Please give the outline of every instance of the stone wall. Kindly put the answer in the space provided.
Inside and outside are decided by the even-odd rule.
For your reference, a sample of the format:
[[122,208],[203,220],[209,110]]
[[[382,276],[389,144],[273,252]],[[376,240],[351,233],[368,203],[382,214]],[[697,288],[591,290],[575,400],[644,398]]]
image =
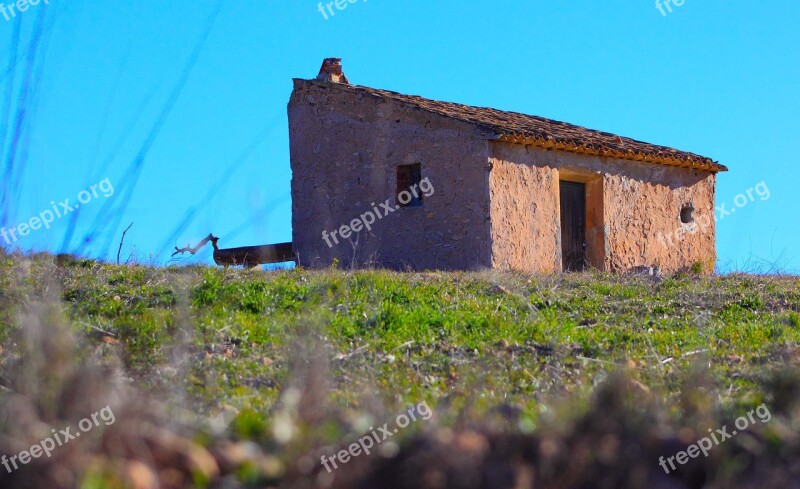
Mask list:
[[[490,145],[490,161],[492,165],[490,180],[491,209],[492,263],[495,268],[548,273],[560,270],[560,219],[558,189],[558,179],[587,183],[587,256],[590,264],[602,270],[623,271],[639,266],[657,266],[663,271],[677,271],[701,262],[707,272],[712,270],[715,260],[714,191],[715,177],[713,173],[668,166],[590,156],[494,141]],[[694,206],[695,228],[682,224],[680,220],[681,207],[689,203]]]
[[[531,146],[491,141],[477,127],[392,100],[359,91],[347,85],[297,79],[289,104],[290,146],[292,167],[293,245],[301,266],[324,267],[338,260],[342,267],[374,265],[397,269],[475,269],[487,267],[545,273],[561,272],[559,179],[586,183],[587,193],[587,261],[597,269],[621,272],[639,266],[657,266],[663,271],[676,271],[700,263],[710,272],[715,261],[714,174],[697,170],[547,150]],[[419,207],[396,208],[397,165],[418,164],[434,191]],[[330,247],[322,237],[377,209],[382,217],[345,239],[329,237]],[[680,223],[680,209],[691,202],[695,210],[695,229]],[[392,213],[381,205],[387,201]]]
[[[437,115],[396,102],[356,92],[344,85],[295,79],[295,87],[288,105],[292,175],[292,216],[294,249],[303,267],[326,267],[336,258],[343,267],[373,264],[396,269],[476,269],[490,266],[488,141],[474,126]],[[434,193],[424,199],[421,207],[400,208],[376,221],[368,232],[365,228],[329,248],[321,233],[335,230],[373,209],[373,202],[379,208],[388,199],[392,209],[396,206],[396,166],[421,163],[423,179],[428,178]]]

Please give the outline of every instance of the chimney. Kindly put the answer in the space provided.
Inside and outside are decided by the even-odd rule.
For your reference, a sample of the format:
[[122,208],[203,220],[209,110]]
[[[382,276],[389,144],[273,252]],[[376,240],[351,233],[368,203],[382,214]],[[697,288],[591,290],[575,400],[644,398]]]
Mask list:
[[350,84],[342,70],[341,58],[326,58],[323,62],[316,80],[332,83],[341,83],[349,85]]

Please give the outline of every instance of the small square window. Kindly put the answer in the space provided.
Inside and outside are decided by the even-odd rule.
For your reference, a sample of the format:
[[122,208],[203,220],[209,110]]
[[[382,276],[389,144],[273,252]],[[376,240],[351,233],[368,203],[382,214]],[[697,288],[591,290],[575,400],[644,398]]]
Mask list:
[[398,207],[417,207],[422,206],[422,195],[419,186],[421,179],[421,164],[413,164],[409,165],[401,165],[397,167],[397,180],[396,199]]

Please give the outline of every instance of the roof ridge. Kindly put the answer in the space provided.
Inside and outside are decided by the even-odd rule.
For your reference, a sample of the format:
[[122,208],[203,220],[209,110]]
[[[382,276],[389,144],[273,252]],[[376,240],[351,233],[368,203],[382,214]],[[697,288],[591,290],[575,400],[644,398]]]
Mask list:
[[712,172],[728,171],[726,167],[708,157],[662,145],[658,145],[611,133],[545,117],[487,107],[472,106],[455,102],[442,101],[415,95],[408,95],[388,90],[358,85],[325,82],[317,80],[294,79],[317,85],[351,91],[363,92],[374,96],[392,99],[441,116],[480,126],[493,132],[495,140],[584,154],[689,168]]

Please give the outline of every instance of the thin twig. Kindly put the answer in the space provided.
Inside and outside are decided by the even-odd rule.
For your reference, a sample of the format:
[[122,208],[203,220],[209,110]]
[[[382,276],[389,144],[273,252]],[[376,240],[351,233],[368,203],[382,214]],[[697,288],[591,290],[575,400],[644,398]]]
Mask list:
[[108,336],[115,338],[117,338],[117,334],[103,329],[89,323],[81,321],[80,324],[82,324],[95,331],[103,335]]
[[580,355],[576,355],[576,358],[585,361],[594,362],[598,363],[611,365],[618,366],[619,364],[614,362],[603,360],[586,357]]
[[709,351],[709,349],[698,349],[700,350],[695,350],[687,352],[681,355],[681,357],[693,356],[699,354],[705,353]]
[[357,348],[351,352],[350,353],[342,354],[338,354],[335,358],[335,360],[340,361],[346,361],[365,350],[365,349],[370,345],[366,344],[362,346]]
[[173,256],[187,252],[193,255],[195,254],[204,246],[210,241],[211,241],[216,251],[217,247],[216,245],[218,238],[214,236],[212,232],[194,247],[189,246],[182,248],[175,247],[175,252],[171,255]]
[[122,236],[119,245],[118,251],[116,259],[116,264],[119,265],[120,261],[120,255],[121,251],[124,241],[125,236],[128,230],[132,227],[133,223],[133,222],[123,231]]
[[391,351],[394,351],[411,346],[414,342],[414,340],[410,340],[398,346]]
[[642,333],[644,337],[652,354],[656,357],[657,361],[656,365],[657,365],[664,381],[667,379],[664,377],[664,372],[663,365],[665,364],[664,360],[663,362],[654,348],[646,330]]

